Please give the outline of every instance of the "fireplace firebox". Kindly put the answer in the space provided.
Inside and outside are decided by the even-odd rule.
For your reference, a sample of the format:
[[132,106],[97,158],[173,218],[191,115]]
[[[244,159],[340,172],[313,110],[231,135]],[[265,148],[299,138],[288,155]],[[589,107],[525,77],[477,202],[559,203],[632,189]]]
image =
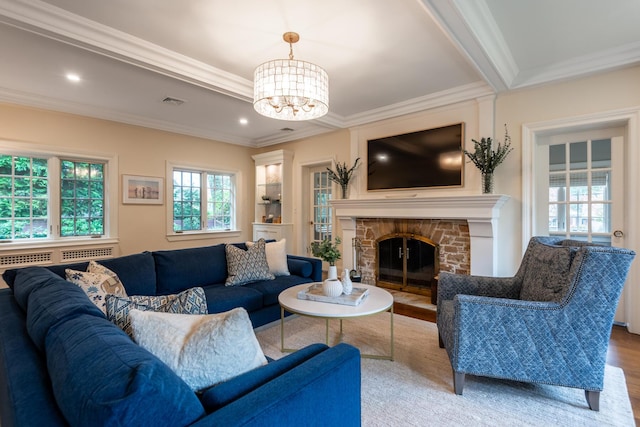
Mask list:
[[401,233],[396,233],[380,237],[376,242],[377,252],[376,274],[378,286],[419,294],[431,296],[432,303],[435,299],[435,294],[437,287],[437,277],[439,270],[439,245],[427,237]]

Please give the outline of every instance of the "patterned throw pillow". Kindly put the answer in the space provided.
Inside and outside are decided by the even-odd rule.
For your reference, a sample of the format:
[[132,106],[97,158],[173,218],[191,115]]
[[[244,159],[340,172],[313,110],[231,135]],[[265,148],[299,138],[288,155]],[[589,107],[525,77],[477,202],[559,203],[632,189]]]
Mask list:
[[523,280],[520,296],[520,300],[537,301],[546,301],[561,302],[569,288],[571,283],[569,276],[575,250],[570,247],[554,246],[542,244],[538,244],[530,249],[531,255]]
[[[67,280],[77,285],[83,289],[92,302],[106,314],[106,295],[111,294],[126,297],[127,294],[117,275],[110,270],[92,261],[91,261],[88,272],[84,272],[70,269],[65,269],[65,275]],[[95,266],[92,268],[91,263]]]
[[208,314],[206,298],[203,288],[195,287],[174,295],[152,296],[138,296],[121,297],[114,295],[107,295],[106,302],[106,310],[107,318],[118,326],[132,337],[131,322],[129,314],[132,309],[137,309],[143,311],[150,311],[183,314]]
[[254,333],[252,325],[246,310],[242,308],[236,308],[224,313],[198,316],[137,311],[132,309],[130,314],[134,340],[165,363],[195,391],[211,386],[268,363]]
[[[288,267],[286,248],[286,239],[283,238],[279,241],[266,243],[265,250],[268,265],[270,272],[276,276],[286,276],[290,275]],[[250,241],[245,243],[248,248],[252,247],[255,243]]]
[[272,280],[276,277],[270,272],[265,251],[265,240],[261,239],[245,251],[233,245],[226,245],[225,249],[226,251],[228,274],[225,284],[227,286],[237,286],[252,282],[263,280]]

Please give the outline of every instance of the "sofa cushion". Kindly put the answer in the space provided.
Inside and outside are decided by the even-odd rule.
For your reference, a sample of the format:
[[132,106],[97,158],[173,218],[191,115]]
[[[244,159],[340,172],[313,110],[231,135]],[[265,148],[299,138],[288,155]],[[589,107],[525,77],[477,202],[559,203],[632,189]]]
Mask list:
[[[286,239],[282,238],[280,241],[270,242],[266,242],[265,249],[266,257],[270,272],[275,276],[286,276],[290,275],[287,262],[286,243]],[[246,246],[249,248],[256,244],[253,242],[246,242]]]
[[227,260],[228,276],[225,283],[226,286],[237,286],[261,280],[270,280],[276,277],[269,271],[269,267],[266,256],[264,239],[261,239],[245,251],[232,245],[226,245],[226,256]]
[[54,398],[44,356],[35,346],[26,329],[26,314],[17,304],[12,292],[8,289],[0,289],[0,340],[1,346],[0,357],[0,415],[6,426],[62,426],[66,424]]
[[17,271],[14,287],[14,295],[18,303],[27,315],[27,330],[35,345],[42,351],[44,350],[45,340],[50,330],[66,319],[84,314],[104,318],[104,315],[96,305],[91,302],[83,290],[77,286],[65,280],[44,267],[28,267]]
[[218,313],[230,310],[237,307],[245,308],[248,312],[252,312],[263,307],[263,296],[261,292],[244,286],[228,287],[223,284],[204,287],[207,303],[209,313]]
[[[86,272],[69,269],[65,269],[66,280],[79,286],[87,295],[92,302],[106,314],[105,302],[107,294],[111,294],[121,296],[127,296],[126,292],[122,284],[115,273],[108,274],[95,272]],[[94,269],[94,271],[111,271],[103,267],[102,269]],[[91,262],[88,267],[91,268]]]
[[107,318],[123,330],[130,336],[132,336],[130,320],[130,310],[135,309],[146,311],[152,311],[182,314],[208,314],[205,292],[202,288],[195,287],[174,295],[148,296],[138,296],[124,297],[108,294],[106,304]]
[[289,276],[282,276],[278,277],[273,280],[261,281],[242,286],[254,289],[262,294],[262,304],[266,306],[278,304],[278,297],[281,292],[291,287],[299,284],[310,283],[311,279],[297,276],[291,275]]
[[193,287],[213,284],[224,283],[227,276],[227,264],[224,244],[212,246],[153,252],[153,257],[155,261],[155,268],[157,279],[157,294],[174,294]]
[[224,313],[207,315],[184,315],[131,310],[130,315],[134,340],[141,346],[155,355],[172,369],[194,390],[199,390],[236,376],[267,363],[254,332],[246,310],[237,308]]
[[273,361],[259,369],[255,369],[209,388],[203,391],[200,399],[208,414],[226,405],[290,370],[305,361],[328,349],[328,345],[317,343],[303,348],[278,360]]
[[[135,254],[100,260],[99,263],[115,273],[123,284],[128,295],[156,295],[156,279],[154,259],[150,252],[144,252]],[[88,262],[77,263],[49,266],[47,268],[63,278],[65,277],[65,268],[82,271],[88,271]]]
[[520,295],[520,300],[556,302],[560,302],[563,298],[568,290],[570,285],[569,274],[575,252],[575,248],[550,245],[539,243],[529,249],[530,253],[527,262],[527,264],[523,279]]
[[70,425],[85,426],[110,425],[161,425],[181,426],[191,424],[204,415],[204,409],[191,389],[168,367],[157,358],[136,344],[118,328],[103,317],[80,315],[63,322],[51,330],[47,338],[46,357],[53,390],[60,408]]

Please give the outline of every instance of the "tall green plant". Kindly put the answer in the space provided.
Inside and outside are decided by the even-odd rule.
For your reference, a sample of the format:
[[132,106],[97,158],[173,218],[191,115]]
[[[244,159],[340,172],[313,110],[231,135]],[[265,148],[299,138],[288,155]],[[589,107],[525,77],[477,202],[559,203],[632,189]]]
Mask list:
[[499,142],[495,150],[492,148],[493,142],[492,138],[481,138],[480,142],[472,139],[474,143],[474,152],[463,150],[464,153],[476,167],[480,170],[482,174],[492,174],[499,165],[504,161],[507,156],[513,149],[511,146],[511,139],[505,124],[505,139],[504,144]]
[[321,242],[313,242],[311,245],[311,249],[313,256],[320,258],[324,261],[328,262],[331,266],[335,265],[335,262],[341,258],[341,254],[337,246],[341,243],[340,237],[336,237],[333,243],[330,238],[326,238]]

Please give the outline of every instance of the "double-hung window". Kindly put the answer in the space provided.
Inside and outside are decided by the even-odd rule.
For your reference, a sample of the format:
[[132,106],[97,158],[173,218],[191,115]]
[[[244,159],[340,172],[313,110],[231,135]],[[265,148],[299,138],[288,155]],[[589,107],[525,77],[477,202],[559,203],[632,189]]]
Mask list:
[[230,231],[236,229],[236,178],[235,173],[204,170],[196,170],[189,168],[173,167],[172,171],[173,181],[173,222],[173,233],[198,232],[213,232]]
[[50,153],[36,153],[14,152],[9,149],[0,147],[0,241],[20,243],[55,241],[109,236],[110,224],[107,199],[109,159],[76,157]]
[[40,239],[49,237],[50,225],[49,187],[50,182],[48,162],[46,158],[20,156],[0,154],[0,239],[4,241],[22,239]]

